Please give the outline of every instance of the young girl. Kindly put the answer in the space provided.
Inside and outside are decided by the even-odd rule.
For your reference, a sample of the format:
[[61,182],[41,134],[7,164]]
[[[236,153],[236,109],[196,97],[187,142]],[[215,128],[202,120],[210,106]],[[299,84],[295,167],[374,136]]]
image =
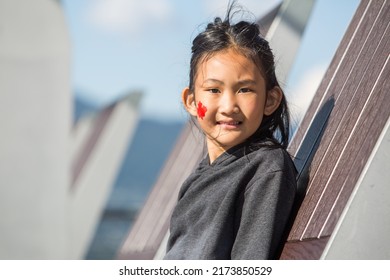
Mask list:
[[182,91],[182,100],[186,109],[197,121],[205,136],[208,154],[181,187],[178,202],[172,214],[169,239],[165,259],[272,259],[276,258],[294,200],[296,189],[296,173],[294,165],[286,150],[289,134],[289,118],[285,97],[275,76],[274,59],[268,43],[259,33],[259,28],[256,24],[243,21],[234,24],[230,24],[231,5],[225,20],[217,18],[193,40],[189,86]]

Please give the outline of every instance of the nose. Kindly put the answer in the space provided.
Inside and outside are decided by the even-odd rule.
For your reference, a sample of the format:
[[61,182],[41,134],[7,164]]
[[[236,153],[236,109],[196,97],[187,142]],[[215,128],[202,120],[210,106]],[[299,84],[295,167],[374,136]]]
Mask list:
[[239,109],[237,101],[237,97],[234,93],[228,92],[224,92],[221,96],[219,104],[219,109],[221,114],[229,115],[240,112],[239,111]]

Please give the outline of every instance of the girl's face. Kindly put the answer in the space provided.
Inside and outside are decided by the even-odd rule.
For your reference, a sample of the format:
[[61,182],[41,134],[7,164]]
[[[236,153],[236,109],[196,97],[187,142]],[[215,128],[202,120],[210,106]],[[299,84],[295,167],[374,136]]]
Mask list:
[[233,49],[228,49],[217,53],[208,59],[203,60],[199,63],[194,83],[195,92],[192,94],[188,88],[183,89],[183,101],[190,114],[197,117],[200,126],[206,136],[208,152],[211,162],[228,149],[237,145],[243,142],[256,132],[262,121],[264,115],[270,115],[279,105],[282,95],[280,88],[275,88],[267,93],[266,88],[265,81],[259,69],[254,62]]

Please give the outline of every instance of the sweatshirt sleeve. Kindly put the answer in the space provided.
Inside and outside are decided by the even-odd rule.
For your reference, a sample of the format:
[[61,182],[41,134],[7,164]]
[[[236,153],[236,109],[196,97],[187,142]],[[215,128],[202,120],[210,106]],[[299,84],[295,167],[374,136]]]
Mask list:
[[240,197],[237,215],[236,230],[237,234],[234,242],[231,254],[231,259],[274,259],[284,233],[294,201],[296,189],[296,184],[295,177],[282,171],[274,171],[276,172],[265,173],[251,184]]

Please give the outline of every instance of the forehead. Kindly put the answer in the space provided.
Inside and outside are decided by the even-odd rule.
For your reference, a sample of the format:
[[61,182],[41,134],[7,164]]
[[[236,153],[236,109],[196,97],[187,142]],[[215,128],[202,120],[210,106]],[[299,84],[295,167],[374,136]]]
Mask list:
[[[198,61],[196,77],[215,76],[223,76],[228,73],[232,72],[238,75],[246,75],[255,77],[259,77],[263,78],[263,72],[260,66],[251,56],[246,53],[242,51],[231,48],[223,50],[210,54],[206,55]],[[200,75],[198,74],[203,73]]]

